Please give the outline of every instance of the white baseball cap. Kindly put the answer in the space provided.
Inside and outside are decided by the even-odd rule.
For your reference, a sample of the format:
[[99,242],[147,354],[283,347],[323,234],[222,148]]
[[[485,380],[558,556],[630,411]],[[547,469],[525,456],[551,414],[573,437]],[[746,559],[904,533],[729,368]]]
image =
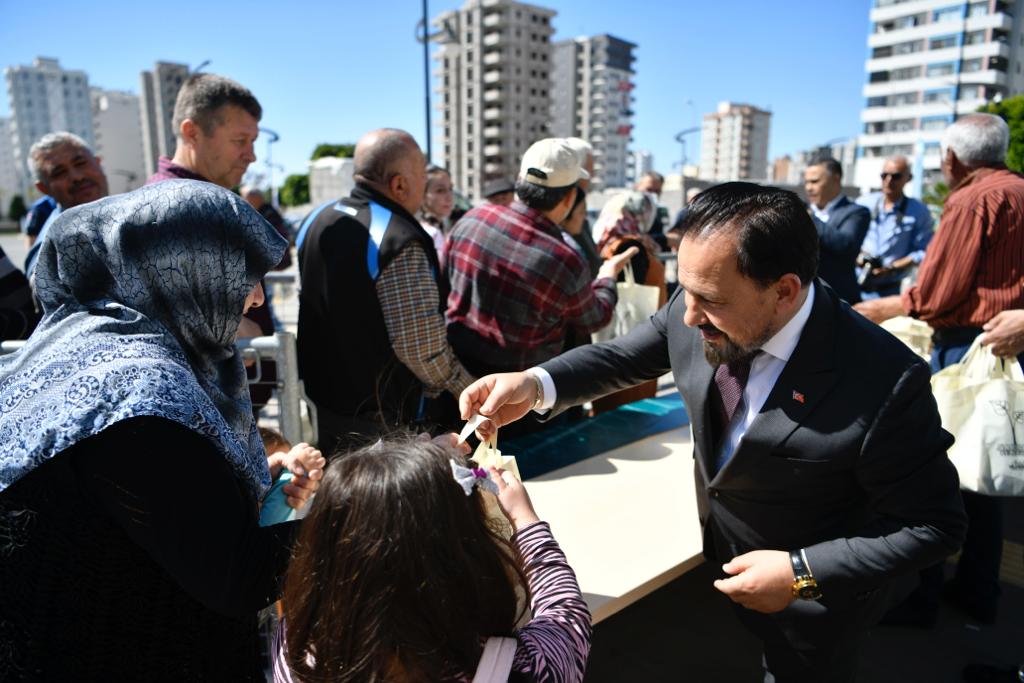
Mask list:
[[543,187],[554,188],[568,187],[574,185],[581,179],[588,179],[589,175],[582,165],[579,156],[572,146],[563,138],[547,138],[539,141],[530,146],[523,157],[519,177],[526,182]]

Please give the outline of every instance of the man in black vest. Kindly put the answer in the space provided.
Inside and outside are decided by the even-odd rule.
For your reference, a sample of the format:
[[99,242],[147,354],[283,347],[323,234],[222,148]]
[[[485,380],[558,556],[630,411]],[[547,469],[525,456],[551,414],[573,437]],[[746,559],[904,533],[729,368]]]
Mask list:
[[354,156],[355,187],[349,197],[319,206],[303,223],[298,236],[299,262],[302,285],[299,298],[298,351],[299,370],[307,393],[318,409],[320,450],[367,440],[397,427],[431,422],[428,410],[432,399],[447,391],[455,398],[473,379],[456,357],[447,341],[444,313],[448,292],[433,243],[414,217],[423,199],[426,183],[425,158],[411,134],[393,128],[370,131],[357,144]]

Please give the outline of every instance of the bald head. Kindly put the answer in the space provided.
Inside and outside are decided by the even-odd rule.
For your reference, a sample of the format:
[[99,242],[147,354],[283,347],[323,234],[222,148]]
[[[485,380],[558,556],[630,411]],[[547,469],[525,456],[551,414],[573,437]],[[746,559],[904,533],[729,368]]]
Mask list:
[[368,132],[357,142],[354,154],[354,177],[357,182],[379,192],[400,205],[411,214],[415,215],[422,203],[426,186],[426,160],[414,138],[408,133],[398,129],[384,128]]
[[398,129],[384,128],[368,132],[357,143],[354,153],[354,174],[357,180],[364,180],[373,183],[387,183],[390,176],[397,172],[397,166],[410,155],[414,156],[420,152],[418,145],[409,133]]
[[886,159],[881,174],[882,190],[888,207],[897,202],[901,201],[904,195],[903,189],[912,176],[908,160],[903,156],[893,156]]

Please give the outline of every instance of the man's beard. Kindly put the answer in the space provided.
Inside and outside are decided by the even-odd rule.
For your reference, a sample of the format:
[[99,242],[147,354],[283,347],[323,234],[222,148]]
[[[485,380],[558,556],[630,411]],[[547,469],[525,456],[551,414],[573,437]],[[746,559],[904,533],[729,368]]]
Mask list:
[[750,346],[744,346],[738,345],[724,333],[708,323],[699,327],[720,332],[721,336],[717,346],[706,340],[703,343],[703,350],[708,363],[714,367],[724,364],[728,364],[748,358],[756,354],[761,348],[775,333],[770,327],[766,328]]

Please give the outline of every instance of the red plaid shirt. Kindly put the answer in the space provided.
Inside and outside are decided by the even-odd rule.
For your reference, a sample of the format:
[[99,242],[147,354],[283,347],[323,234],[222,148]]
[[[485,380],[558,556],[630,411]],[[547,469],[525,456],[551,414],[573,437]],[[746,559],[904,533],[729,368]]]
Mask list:
[[454,227],[447,246],[447,270],[451,285],[447,311],[449,336],[458,355],[472,372],[521,370],[550,359],[562,352],[569,327],[588,334],[608,324],[618,297],[612,278],[591,279],[589,269],[578,252],[564,241],[559,227],[541,213],[516,201],[511,207],[487,205],[469,211]]

